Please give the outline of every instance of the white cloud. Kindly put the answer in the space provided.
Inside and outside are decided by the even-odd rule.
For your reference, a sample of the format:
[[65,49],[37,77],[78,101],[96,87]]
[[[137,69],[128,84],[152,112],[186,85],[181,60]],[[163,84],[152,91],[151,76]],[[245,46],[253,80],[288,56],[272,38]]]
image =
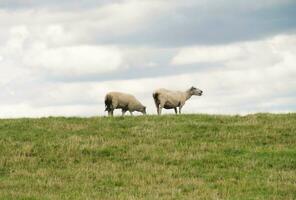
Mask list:
[[255,68],[270,67],[278,63],[287,62],[288,56],[292,57],[289,59],[294,59],[295,48],[296,40],[295,42],[296,35],[278,35],[278,36],[270,38],[263,40],[252,42],[244,42],[236,43],[228,45],[206,46],[185,47],[180,49],[178,53],[175,55],[171,61],[172,64],[177,65],[193,64],[204,63],[213,63],[218,62],[223,65],[228,67],[237,68]]
[[[99,82],[67,83],[55,83],[43,86],[39,89],[47,92],[38,92],[33,98],[29,98],[22,104],[16,104],[16,107],[10,106],[9,108],[13,109],[10,116],[22,116],[22,110],[17,111],[18,106],[25,104],[26,109],[23,113],[27,113],[28,116],[67,115],[79,115],[83,116],[104,115],[104,95],[109,91],[121,91],[134,94],[147,108],[148,114],[155,114],[156,112],[152,96],[152,92],[157,88],[161,87],[178,90],[185,90],[193,85],[198,87],[204,91],[204,96],[200,97],[192,97],[186,104],[183,110],[184,113],[200,113],[243,114],[258,112],[285,112],[290,111],[296,99],[291,93],[296,92],[296,84],[295,75],[288,71],[281,74],[282,68],[273,68],[271,69],[266,69],[222,70],[206,71],[181,75],[177,75],[166,77],[137,79],[133,80],[120,80]],[[173,110],[165,110],[164,113],[173,113]],[[115,112],[120,115],[120,110]],[[8,111],[6,116],[10,115]],[[2,117],[6,115],[2,114]]]
[[[10,36],[5,45],[0,48],[0,52],[6,61],[12,63],[20,68],[27,68],[27,70],[42,70],[43,69],[50,73],[68,76],[72,76],[104,73],[120,69],[122,62],[122,52],[117,46],[97,45],[74,45],[60,46],[66,39],[67,35],[63,33],[63,29],[61,26],[51,25],[42,32],[37,31],[37,33],[33,30],[24,25],[20,26],[12,27],[10,32]],[[43,37],[38,37],[39,33]],[[52,45],[56,43],[60,45]]]
[[220,46],[210,47],[206,46],[198,47],[192,47],[181,49],[178,53],[173,59],[171,63],[176,65],[189,64],[201,62],[214,62],[225,61],[233,59],[242,56],[243,52],[243,49],[238,46],[232,45],[228,45],[230,46]]
[[[132,1],[111,2],[100,6],[87,9],[76,10],[64,9],[51,9],[46,7],[38,9],[24,9],[17,12],[9,10],[0,10],[0,26],[7,30],[13,26],[24,24],[37,31],[39,29],[40,33],[37,37],[58,36],[58,38],[63,37],[64,33],[69,34],[64,39],[71,42],[93,42],[98,38],[107,38],[124,35],[138,31],[142,29],[146,29],[148,24],[154,22],[155,18],[171,11],[176,5],[175,3],[171,3],[164,1],[153,1],[153,2],[146,0],[140,1],[130,0]],[[48,32],[42,34],[40,32]]]
[[120,68],[120,66],[122,63],[121,53],[119,49],[115,47],[101,46],[90,46],[86,45],[69,47],[49,48],[45,47],[41,45],[28,50],[27,51],[23,59],[23,63],[27,66],[34,67],[43,67],[54,73],[57,73],[66,75],[78,75],[95,74],[108,72],[113,71]]
[[[294,78],[296,75],[296,69],[295,65],[296,61],[296,35],[278,35],[278,36],[259,41],[238,43],[226,46],[222,45],[213,47],[192,47],[181,49],[179,53],[172,59],[172,63],[176,64],[192,64],[202,62],[208,63],[217,62],[217,68],[209,70],[203,73],[203,76],[197,79],[202,83],[206,85],[209,95],[212,99],[204,102],[205,97],[201,100],[204,108],[212,105],[212,110],[204,109],[209,112],[234,113],[266,112],[271,111],[287,111],[296,104],[291,103],[296,97],[292,94],[296,92],[296,82]],[[228,51],[230,49],[235,51]],[[289,104],[283,102],[290,102]]]
[[92,105],[72,105],[70,106],[66,105],[57,107],[57,106],[52,107],[50,106],[45,107],[41,107],[37,109],[27,104],[19,104],[15,105],[6,105],[4,106],[0,105],[1,114],[0,118],[8,118],[29,117],[34,117],[55,116],[90,116],[89,112],[94,114],[92,115],[96,115],[95,111],[97,107]]
[[[109,91],[122,91],[133,94],[147,106],[148,113],[156,113],[152,96],[152,92],[157,88],[161,87],[178,90],[185,90],[192,85],[198,87],[204,91],[204,96],[200,97],[194,97],[187,102],[183,110],[184,113],[193,113],[200,112],[204,113],[243,114],[257,112],[285,112],[292,111],[295,107],[296,77],[296,70],[295,66],[296,60],[295,35],[288,36],[284,35],[275,37],[267,40],[247,43],[244,44],[244,56],[234,57],[234,59],[219,61],[218,67],[188,74],[127,80],[119,80],[95,82],[82,82],[66,83],[56,82],[32,85],[31,91],[36,91],[22,97],[19,91],[15,90],[13,96],[22,100],[6,105],[5,109],[0,113],[1,117],[22,116],[73,115],[91,116],[94,115],[104,115],[104,95]],[[164,113],[173,113],[169,110]],[[7,109],[11,109],[10,113]]]

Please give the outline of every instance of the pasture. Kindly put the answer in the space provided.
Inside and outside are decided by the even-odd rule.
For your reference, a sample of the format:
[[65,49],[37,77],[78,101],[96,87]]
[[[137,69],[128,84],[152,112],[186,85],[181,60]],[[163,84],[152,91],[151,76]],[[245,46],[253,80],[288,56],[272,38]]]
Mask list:
[[70,118],[56,117],[33,119],[0,119],[0,199],[156,199],[261,199],[288,200],[296,199],[296,114],[256,114],[245,116],[185,115],[176,116],[172,115],[157,116],[117,117]]

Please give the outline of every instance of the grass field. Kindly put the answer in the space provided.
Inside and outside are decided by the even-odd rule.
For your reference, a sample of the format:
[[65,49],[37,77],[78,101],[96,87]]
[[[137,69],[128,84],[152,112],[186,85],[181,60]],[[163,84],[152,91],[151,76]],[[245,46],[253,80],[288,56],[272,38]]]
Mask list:
[[215,116],[211,115],[151,116],[125,117],[70,118],[6,119],[0,120],[0,199],[152,199],[266,199],[283,200],[296,199],[296,114],[283,114],[279,115],[265,114],[258,114],[241,117],[237,116]]

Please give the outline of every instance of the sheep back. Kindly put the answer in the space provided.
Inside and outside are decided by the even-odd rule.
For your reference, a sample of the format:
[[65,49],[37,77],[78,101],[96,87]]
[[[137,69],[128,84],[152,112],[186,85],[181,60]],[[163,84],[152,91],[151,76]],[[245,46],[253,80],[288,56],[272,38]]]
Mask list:
[[171,108],[179,106],[181,104],[186,101],[186,99],[183,92],[179,91],[173,91],[162,88],[154,91],[153,96],[154,100],[158,103],[163,104],[165,108]]
[[125,109],[131,111],[137,111],[143,108],[144,107],[133,95],[125,93],[117,92],[109,92],[106,96],[107,99],[111,99],[111,104],[113,109],[120,108]]

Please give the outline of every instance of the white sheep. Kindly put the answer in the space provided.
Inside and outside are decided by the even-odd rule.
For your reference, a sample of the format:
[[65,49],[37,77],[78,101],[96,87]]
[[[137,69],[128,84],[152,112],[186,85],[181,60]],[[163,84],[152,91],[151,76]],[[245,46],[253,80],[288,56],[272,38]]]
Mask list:
[[156,106],[158,115],[160,115],[162,110],[162,108],[169,109],[174,109],[176,114],[177,114],[177,107],[179,107],[179,114],[181,114],[181,110],[187,100],[193,95],[201,96],[203,92],[203,91],[194,87],[191,87],[191,88],[183,92],[184,91],[173,91],[161,88],[162,89],[157,89],[153,94],[154,101]]
[[114,109],[122,109],[122,115],[123,117],[127,110],[128,111],[129,111],[131,115],[133,115],[132,112],[137,111],[143,113],[145,116],[146,112],[146,107],[141,104],[133,95],[119,92],[110,92],[106,94],[105,99],[105,111],[108,111],[108,115],[111,116],[109,115],[113,116],[113,113]]

